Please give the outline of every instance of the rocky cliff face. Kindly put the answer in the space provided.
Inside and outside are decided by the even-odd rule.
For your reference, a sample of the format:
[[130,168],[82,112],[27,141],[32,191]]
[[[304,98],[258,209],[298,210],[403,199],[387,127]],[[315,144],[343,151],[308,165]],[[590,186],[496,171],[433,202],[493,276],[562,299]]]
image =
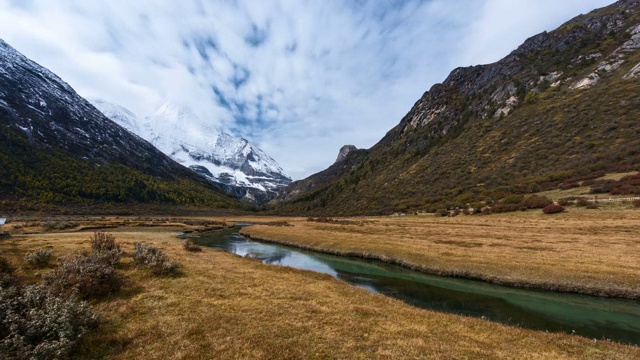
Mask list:
[[335,162],[337,163],[340,162],[344,161],[349,153],[358,149],[353,145],[344,145],[339,151],[339,153]]
[[189,198],[194,192],[201,195],[200,202],[227,207],[234,206],[236,201],[226,196],[220,188],[205,181],[192,172],[183,168],[147,142],[132,134],[109,119],[76,92],[56,75],[22,55],[0,39],[0,145],[0,198],[9,201],[25,201],[30,206],[53,203],[70,203],[89,204],[95,202],[140,202],[173,203],[184,200],[183,204],[194,204],[199,201]]
[[288,201],[282,212],[305,212],[330,215],[343,214],[384,213],[413,210],[494,199],[513,193],[522,194],[556,186],[561,182],[598,172],[640,168],[640,125],[636,119],[640,116],[639,53],[640,0],[622,0],[612,5],[573,19],[552,32],[545,32],[530,38],[510,54],[497,63],[454,69],[443,83],[435,85],[418,100],[405,117],[348,170],[326,176],[328,169],[292,185],[284,196]]
[[[33,143],[59,146],[68,152],[82,154],[88,160],[98,164],[113,160],[118,160],[135,167],[147,167],[159,174],[169,171],[175,166],[173,162],[148,143],[141,141],[107,118],[86,100],[81,97],[67,84],[54,74],[28,59],[0,39],[0,108],[2,112],[0,123],[3,127],[19,130]],[[141,165],[147,162],[154,166]]]
[[279,190],[290,184],[291,180],[277,163],[263,151],[242,138],[235,137],[210,127],[187,109],[170,103],[165,104],[149,117],[141,118],[124,108],[101,100],[92,100],[95,106],[111,119],[134,134],[148,141],[164,153],[182,165],[190,168],[210,180],[221,185],[239,198],[255,203],[263,203],[275,197]]

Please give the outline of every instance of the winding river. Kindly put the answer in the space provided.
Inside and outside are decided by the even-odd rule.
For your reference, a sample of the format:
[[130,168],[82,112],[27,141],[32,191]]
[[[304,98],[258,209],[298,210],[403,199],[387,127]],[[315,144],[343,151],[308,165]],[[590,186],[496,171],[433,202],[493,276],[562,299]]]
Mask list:
[[477,317],[522,327],[553,332],[562,331],[596,339],[609,339],[640,346],[640,302],[561,293],[527,290],[490,284],[485,282],[429,275],[378,261],[324,254],[271,243],[264,243],[246,239],[239,234],[240,225],[230,229],[192,239],[200,245],[222,249],[238,255],[254,257],[265,263],[286,266],[329,274],[352,285],[395,298],[415,306],[432,310]]

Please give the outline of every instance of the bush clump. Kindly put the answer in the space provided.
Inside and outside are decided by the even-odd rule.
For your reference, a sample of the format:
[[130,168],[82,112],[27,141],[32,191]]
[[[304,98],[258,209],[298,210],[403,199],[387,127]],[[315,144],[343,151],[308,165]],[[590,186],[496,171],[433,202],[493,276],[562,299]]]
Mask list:
[[61,259],[58,267],[53,271],[45,275],[44,279],[46,284],[56,293],[73,293],[83,299],[98,298],[117,292],[121,287],[123,283],[123,278],[110,263],[103,258],[95,254],[79,254],[77,255],[68,257]]
[[565,211],[565,209],[563,206],[554,204],[547,205],[549,206],[544,207],[542,211],[546,214],[552,214],[559,213]]
[[183,248],[187,251],[192,252],[198,252],[202,251],[202,248],[190,240],[186,240],[183,244]]
[[524,201],[520,204],[527,209],[541,209],[553,203],[550,199],[544,196],[534,195],[532,195],[523,200]]
[[91,245],[92,251],[94,255],[110,265],[115,266],[123,255],[123,251],[121,249],[120,244],[115,241],[115,237],[113,235],[101,232],[95,232],[91,237]]
[[0,353],[2,358],[15,359],[67,359],[73,349],[87,332],[98,325],[98,319],[87,303],[78,300],[70,296],[64,296],[50,292],[44,285],[32,285],[25,287],[14,286],[10,287],[0,287]]
[[35,268],[43,268],[49,266],[52,255],[51,251],[43,249],[39,249],[33,252],[26,252],[24,259],[25,263],[30,267]]
[[8,287],[15,284],[17,282],[17,278],[14,276],[15,270],[13,266],[8,260],[3,257],[0,257],[0,288],[4,287]]
[[45,230],[64,230],[72,228],[79,226],[80,225],[76,222],[60,221],[48,221],[41,223],[41,225]]
[[134,261],[139,265],[146,268],[156,275],[175,276],[179,274],[179,264],[170,260],[167,255],[156,247],[151,245],[139,243],[134,243],[135,249],[132,254]]

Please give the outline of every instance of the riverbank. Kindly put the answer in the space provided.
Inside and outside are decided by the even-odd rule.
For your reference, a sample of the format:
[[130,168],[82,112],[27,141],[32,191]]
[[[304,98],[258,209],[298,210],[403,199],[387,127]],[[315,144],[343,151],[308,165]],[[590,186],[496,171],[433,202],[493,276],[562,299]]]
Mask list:
[[[183,275],[175,278],[157,278],[136,268],[125,259],[120,269],[126,277],[124,288],[115,296],[93,303],[104,323],[86,339],[76,357],[83,359],[97,358],[121,359],[298,358],[501,358],[627,359],[640,357],[640,348],[564,334],[547,333],[502,325],[484,320],[422,310],[384,296],[351,286],[326,275],[283,267],[265,265],[257,261],[206,248],[196,253],[186,252],[173,232],[150,229],[127,230],[113,233],[128,253],[132,250],[134,241],[152,243],[182,265]],[[23,266],[24,253],[40,248],[48,248],[56,258],[89,249],[89,233],[74,232],[16,235],[0,242],[0,252],[19,268],[19,274],[36,283],[47,269],[35,272]]]
[[524,212],[479,216],[461,216],[453,218],[441,218],[430,216],[409,217],[357,219],[340,223],[312,222],[302,219],[290,220],[291,227],[278,227],[256,225],[242,229],[242,234],[256,240],[271,242],[338,255],[375,259],[431,274],[459,277],[518,287],[640,300],[640,259],[638,253],[640,242],[636,237],[640,230],[640,211],[635,209],[621,209],[589,210],[582,208],[570,208],[568,212],[551,216],[537,212]]

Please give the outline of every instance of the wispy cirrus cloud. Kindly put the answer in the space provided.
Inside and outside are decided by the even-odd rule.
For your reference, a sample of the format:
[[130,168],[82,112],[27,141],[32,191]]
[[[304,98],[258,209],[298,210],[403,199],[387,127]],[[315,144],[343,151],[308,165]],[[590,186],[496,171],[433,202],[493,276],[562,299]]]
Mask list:
[[100,2],[74,0],[0,0],[0,36],[20,51],[58,74],[84,96],[101,98],[125,106],[141,116],[150,115],[167,100],[191,108],[203,121],[251,140],[272,156],[295,178],[301,178],[331,165],[341,144],[354,144],[360,147],[370,147],[395,125],[417,99],[435,82],[442,81],[454,67],[496,61],[535,33],[552,29],[574,16],[608,4],[612,0],[527,1],[523,0],[339,1],[234,1],[112,0]]

